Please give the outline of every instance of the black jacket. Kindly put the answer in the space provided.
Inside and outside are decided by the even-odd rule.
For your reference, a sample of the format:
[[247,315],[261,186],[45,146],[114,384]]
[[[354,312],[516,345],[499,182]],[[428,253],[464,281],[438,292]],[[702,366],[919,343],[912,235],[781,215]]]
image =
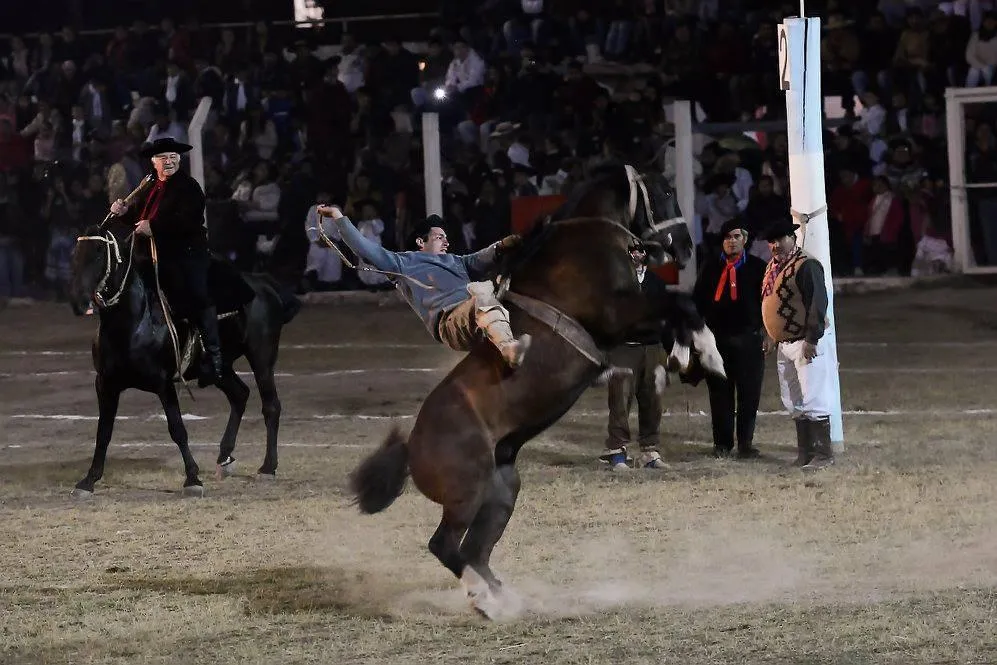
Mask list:
[[720,300],[715,302],[715,293],[727,260],[713,254],[706,259],[699,273],[694,287],[693,296],[697,308],[707,324],[717,337],[730,337],[751,332],[757,332],[763,329],[761,310],[761,290],[767,263],[755,256],[748,254],[744,262],[736,271],[737,292],[738,296],[736,301],[732,301],[729,284],[725,285]]
[[[668,291],[666,282],[648,268],[640,285],[641,291],[645,297],[660,306],[662,302],[672,296]],[[633,332],[625,342],[630,344],[655,345],[662,343],[662,332],[656,328],[642,328]]]
[[[199,184],[189,174],[179,171],[165,181],[165,190],[159,203],[158,209],[150,224],[160,257],[166,260],[181,254],[207,251],[207,234],[204,224],[205,196]],[[150,188],[125,214],[131,222],[137,222],[154,190]]]

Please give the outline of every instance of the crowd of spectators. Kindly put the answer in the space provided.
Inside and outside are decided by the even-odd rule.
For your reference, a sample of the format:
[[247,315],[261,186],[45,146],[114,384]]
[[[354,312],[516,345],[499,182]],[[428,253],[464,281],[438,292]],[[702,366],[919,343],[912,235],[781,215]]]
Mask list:
[[[130,192],[149,168],[137,156],[141,143],[166,134],[186,142],[188,126],[202,96],[214,100],[203,133],[204,175],[211,246],[245,267],[267,270],[301,290],[384,288],[383,279],[345,267],[337,254],[316,245],[314,203],[341,202],[366,235],[393,249],[406,248],[412,222],[425,216],[420,114],[439,111],[443,152],[444,223],[454,252],[474,251],[509,232],[511,203],[516,197],[567,193],[595,163],[618,158],[675,172],[674,141],[668,99],[692,99],[700,122],[740,122],[784,119],[786,106],[778,85],[776,24],[799,7],[746,0],[490,0],[449,4],[445,24],[425,36],[425,50],[390,34],[363,43],[334,27],[280,31],[260,22],[247,29],[216,29],[167,18],[152,26],[140,20],[107,36],[79,36],[72,27],[28,38],[12,37],[0,50],[0,296],[60,297],[67,284],[71,250],[81,227],[104,218],[109,202]],[[997,67],[997,18],[985,0],[946,2],[810,0],[825,23],[822,38],[824,95],[839,99],[845,124],[824,135],[833,265],[837,275],[901,273],[945,270],[951,255],[943,88],[991,84]],[[757,230],[788,202],[787,138],[781,133],[737,132],[697,138],[695,211],[702,251],[713,252],[722,223],[740,214]],[[996,182],[994,115],[984,106],[969,113],[967,181]],[[981,264],[997,264],[997,197],[984,188],[971,199],[972,248]]]

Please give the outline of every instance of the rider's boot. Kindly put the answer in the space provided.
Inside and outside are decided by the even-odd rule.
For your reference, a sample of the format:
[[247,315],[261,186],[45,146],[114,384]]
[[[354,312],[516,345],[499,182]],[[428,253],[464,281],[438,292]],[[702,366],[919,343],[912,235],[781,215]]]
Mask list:
[[223,367],[220,346],[220,340],[218,328],[217,311],[215,307],[211,306],[203,309],[197,320],[197,325],[202,337],[204,353],[201,364],[201,375],[199,379],[199,386],[203,387],[221,381],[223,376]]
[[483,310],[477,310],[477,325],[485,334],[489,340],[500,352],[507,365],[513,368],[517,368],[522,364],[531,342],[531,336],[527,334],[522,335],[518,340],[512,333],[507,310],[499,306]]

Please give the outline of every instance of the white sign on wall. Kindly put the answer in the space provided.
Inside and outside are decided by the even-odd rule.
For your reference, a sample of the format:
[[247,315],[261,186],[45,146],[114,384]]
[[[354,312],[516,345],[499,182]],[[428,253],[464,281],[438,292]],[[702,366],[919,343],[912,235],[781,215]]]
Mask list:
[[324,9],[313,0],[292,0],[294,11],[294,20],[298,22],[321,21],[324,17]]

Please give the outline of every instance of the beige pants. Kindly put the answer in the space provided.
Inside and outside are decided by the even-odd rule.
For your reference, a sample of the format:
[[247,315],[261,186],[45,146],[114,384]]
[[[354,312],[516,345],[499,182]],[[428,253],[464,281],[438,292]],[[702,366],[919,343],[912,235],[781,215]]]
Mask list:
[[444,314],[439,323],[438,332],[441,341],[453,350],[465,352],[469,351],[474,341],[484,332],[486,337],[491,338],[482,327],[488,328],[489,324],[496,321],[506,323],[497,327],[501,329],[500,338],[508,336],[508,340],[503,339],[491,341],[513,341],[511,330],[505,333],[508,326],[508,312],[495,297],[494,286],[490,281],[469,283],[467,287],[470,297],[448,312]]

